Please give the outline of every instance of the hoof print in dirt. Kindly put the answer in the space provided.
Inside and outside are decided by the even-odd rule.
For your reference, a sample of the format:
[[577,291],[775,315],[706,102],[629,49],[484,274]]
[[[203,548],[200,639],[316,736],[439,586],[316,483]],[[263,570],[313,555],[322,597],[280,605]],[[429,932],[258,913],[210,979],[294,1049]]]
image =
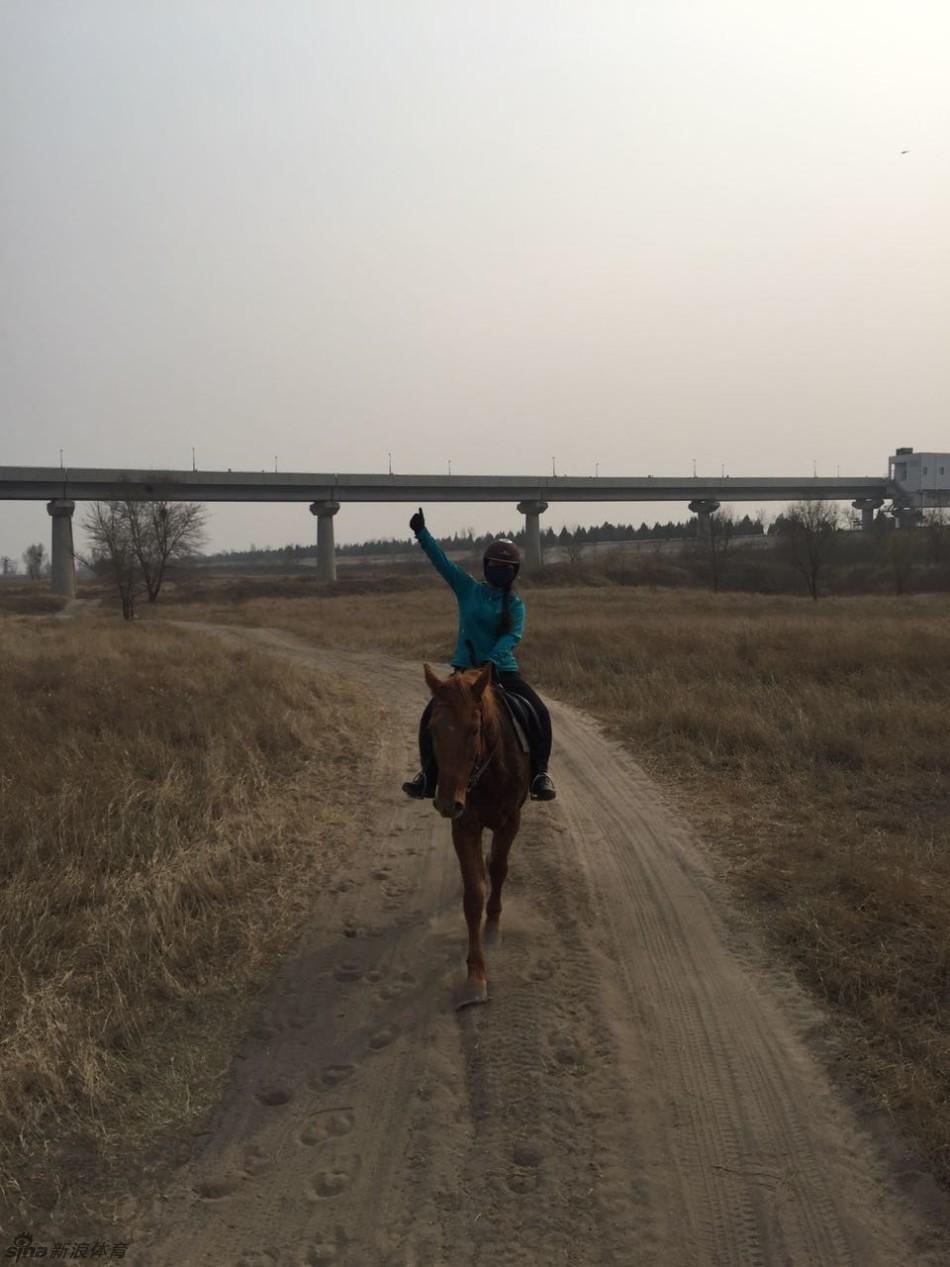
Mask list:
[[328,1066],[320,1073],[313,1077],[312,1084],[315,1088],[336,1086],[350,1078],[355,1071],[356,1066],[352,1064],[338,1064]]
[[313,1179],[313,1191],[316,1198],[321,1199],[331,1199],[341,1194],[349,1185],[351,1177],[347,1171],[339,1169],[333,1169],[321,1172]]
[[359,979],[362,975],[362,967],[357,963],[353,961],[343,961],[335,970],[334,975],[337,980],[343,982],[353,981]]
[[308,1248],[302,1261],[305,1267],[334,1267],[339,1261],[339,1251],[335,1245],[324,1243],[314,1245]]
[[239,1181],[235,1178],[226,1176],[196,1182],[193,1189],[195,1195],[202,1200],[211,1201],[217,1201],[232,1195],[237,1189]]
[[340,1138],[350,1133],[353,1129],[354,1117],[352,1110],[342,1109],[326,1113],[319,1116],[302,1130],[299,1136],[300,1143],[311,1148],[331,1138]]
[[256,1097],[261,1104],[270,1107],[275,1107],[287,1104],[292,1099],[293,1093],[289,1088],[277,1086],[262,1089],[256,1093]]
[[374,1051],[379,1051],[389,1046],[399,1035],[399,1027],[393,1024],[382,1027],[370,1036],[369,1043],[370,1048]]

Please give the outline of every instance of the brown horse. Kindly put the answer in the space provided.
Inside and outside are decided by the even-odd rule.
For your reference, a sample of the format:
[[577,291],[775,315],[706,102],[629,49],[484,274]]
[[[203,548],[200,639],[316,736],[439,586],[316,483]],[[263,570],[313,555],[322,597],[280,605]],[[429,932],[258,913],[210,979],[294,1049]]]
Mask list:
[[[483,945],[482,917],[485,912],[484,940],[490,942],[497,937],[502,906],[501,892],[507,873],[508,852],[520,826],[520,814],[529,790],[529,757],[520,749],[511,721],[497,700],[491,682],[492,664],[441,679],[425,664],[425,677],[435,701],[430,726],[439,773],[435,801],[436,810],[452,821],[452,837],[461,868],[464,890],[463,904],[469,937],[467,981],[457,997],[457,1007],[488,1001],[487,982]],[[481,833],[488,827],[494,833],[487,867],[491,887],[485,906],[486,872]]]

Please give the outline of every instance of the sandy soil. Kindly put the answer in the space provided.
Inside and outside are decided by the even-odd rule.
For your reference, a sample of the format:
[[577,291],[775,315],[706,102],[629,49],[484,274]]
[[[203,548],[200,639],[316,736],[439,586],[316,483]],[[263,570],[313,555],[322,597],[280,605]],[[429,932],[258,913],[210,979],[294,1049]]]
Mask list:
[[[533,1265],[716,1267],[897,1267],[950,1262],[950,1253],[934,1219],[940,1204],[925,1176],[898,1177],[880,1139],[874,1140],[830,1084],[815,1049],[828,1027],[790,980],[767,969],[687,830],[642,771],[586,717],[563,706],[555,709],[557,803],[531,807],[514,848],[500,945],[490,950],[490,1004],[455,1014],[450,996],[463,971],[465,939],[457,866],[447,827],[430,805],[406,801],[398,785],[415,768],[414,729],[425,694],[420,667],[313,649],[285,633],[233,629],[222,633],[374,681],[389,700],[376,777],[365,793],[379,804],[378,829],[315,902],[312,928],[282,975],[234,1069],[231,1088],[195,1157],[155,1199],[130,1259],[154,1267],[217,1264],[234,1267],[525,1267]],[[929,1218],[914,1195],[933,1199]]]

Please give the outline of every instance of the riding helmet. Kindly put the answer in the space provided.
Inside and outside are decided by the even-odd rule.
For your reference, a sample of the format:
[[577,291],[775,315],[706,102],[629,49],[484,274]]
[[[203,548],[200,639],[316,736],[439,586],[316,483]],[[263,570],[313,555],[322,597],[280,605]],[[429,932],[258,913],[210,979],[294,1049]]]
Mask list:
[[509,539],[499,539],[490,543],[484,552],[483,561],[483,567],[487,577],[488,568],[493,564],[511,568],[511,581],[517,576],[521,561],[521,556],[517,546]]

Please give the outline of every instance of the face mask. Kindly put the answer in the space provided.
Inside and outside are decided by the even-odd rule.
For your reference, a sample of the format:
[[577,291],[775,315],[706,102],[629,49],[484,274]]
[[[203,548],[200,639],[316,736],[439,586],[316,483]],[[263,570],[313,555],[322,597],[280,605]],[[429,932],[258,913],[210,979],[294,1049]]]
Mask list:
[[485,565],[485,576],[488,583],[495,588],[503,589],[512,584],[515,574],[515,569],[510,565],[490,562]]

